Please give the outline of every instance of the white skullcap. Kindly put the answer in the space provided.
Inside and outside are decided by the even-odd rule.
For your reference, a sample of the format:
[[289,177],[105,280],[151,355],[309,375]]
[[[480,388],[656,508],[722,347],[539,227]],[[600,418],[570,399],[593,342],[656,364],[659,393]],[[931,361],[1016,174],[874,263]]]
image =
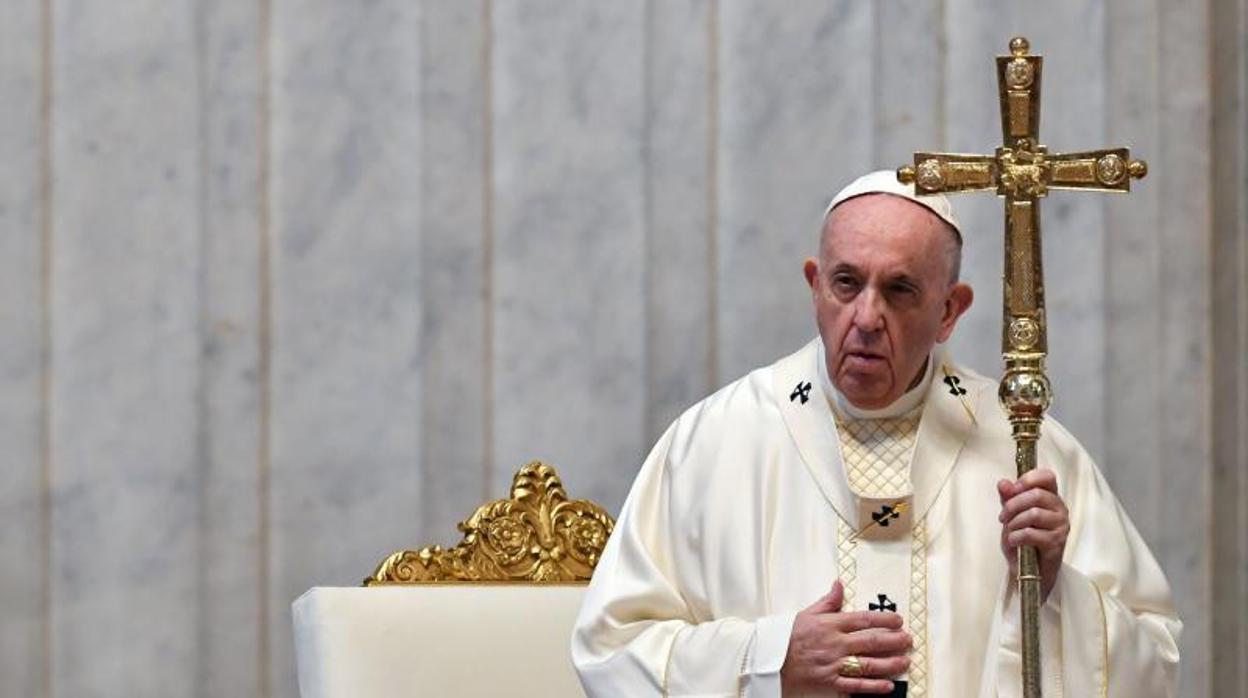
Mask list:
[[825,221],[834,208],[846,201],[863,195],[881,193],[894,195],[907,199],[925,207],[951,226],[960,239],[961,235],[960,226],[955,217],[949,199],[941,194],[918,196],[914,193],[914,185],[899,183],[895,170],[879,170],[859,177],[837,193],[825,209],[824,217]]

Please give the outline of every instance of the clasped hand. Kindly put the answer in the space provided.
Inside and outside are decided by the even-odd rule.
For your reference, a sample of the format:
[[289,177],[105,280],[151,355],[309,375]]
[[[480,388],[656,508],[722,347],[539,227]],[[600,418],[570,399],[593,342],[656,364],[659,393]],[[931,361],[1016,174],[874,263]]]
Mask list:
[[[912,645],[911,635],[901,629],[903,624],[901,616],[895,613],[874,611],[858,612],[842,612],[844,593],[842,582],[837,580],[827,594],[796,615],[785,662],[780,673],[785,692],[808,690],[831,690],[844,694],[888,694],[894,689],[890,678],[907,671],[910,661],[907,653]],[[857,678],[843,675],[846,657],[858,657],[862,674]]]
[[1065,546],[1070,529],[1069,512],[1058,492],[1056,475],[1050,470],[1035,469],[1015,481],[1001,480],[997,485],[1002,507],[999,519],[1002,525],[1001,547],[1008,561],[1012,578],[1017,576],[1017,551],[1020,546],[1030,545],[1037,547],[1041,579],[1042,600],[1047,600],[1056,582],[1061,565]]

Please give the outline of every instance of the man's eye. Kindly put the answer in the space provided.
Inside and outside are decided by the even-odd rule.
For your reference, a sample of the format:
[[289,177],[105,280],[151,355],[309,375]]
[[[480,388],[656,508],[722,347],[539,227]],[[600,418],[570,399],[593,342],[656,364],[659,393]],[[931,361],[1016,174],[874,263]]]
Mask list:
[[844,289],[856,287],[857,285],[856,281],[851,277],[847,276],[835,276],[833,279],[833,285],[839,289]]

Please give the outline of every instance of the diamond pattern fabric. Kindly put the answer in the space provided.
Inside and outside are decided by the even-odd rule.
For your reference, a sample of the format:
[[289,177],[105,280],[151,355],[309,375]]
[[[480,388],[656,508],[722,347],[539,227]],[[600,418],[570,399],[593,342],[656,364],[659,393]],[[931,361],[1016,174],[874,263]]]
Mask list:
[[927,607],[926,520],[918,522],[912,534],[911,585],[909,597],[909,617],[908,628],[914,643],[910,654],[911,662],[908,672],[910,687],[908,695],[912,698],[920,698],[927,695]]
[[900,497],[912,492],[909,468],[922,411],[919,407],[899,417],[883,419],[850,419],[837,415],[837,429],[849,485],[857,495],[867,497]]
[[857,565],[856,560],[857,542],[853,528],[843,520],[839,522],[838,543],[838,561],[839,577],[842,582],[844,594],[842,609],[846,611],[857,610],[854,604]]

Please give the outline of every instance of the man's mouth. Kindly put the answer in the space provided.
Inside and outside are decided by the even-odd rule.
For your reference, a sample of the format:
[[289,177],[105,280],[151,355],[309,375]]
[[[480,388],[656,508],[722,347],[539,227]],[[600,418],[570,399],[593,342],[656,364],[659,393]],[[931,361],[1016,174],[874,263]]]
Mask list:
[[862,366],[873,365],[885,361],[885,357],[881,354],[868,351],[850,351],[845,353],[845,359],[851,366],[855,365]]

